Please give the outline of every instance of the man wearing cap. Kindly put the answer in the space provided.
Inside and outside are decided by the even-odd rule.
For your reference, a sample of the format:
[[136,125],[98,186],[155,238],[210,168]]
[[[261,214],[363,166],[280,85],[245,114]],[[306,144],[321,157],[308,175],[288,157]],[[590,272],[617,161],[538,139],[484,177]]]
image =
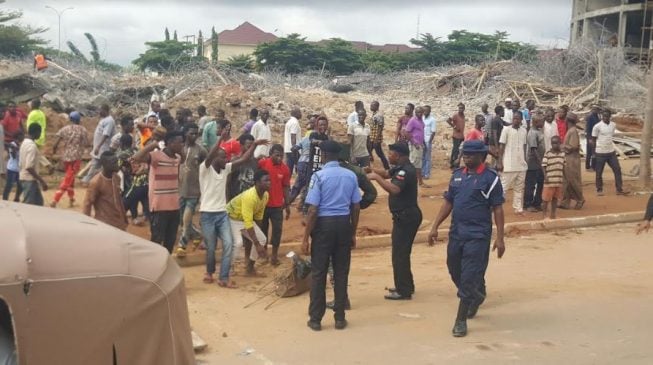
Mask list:
[[75,201],[74,196],[74,188],[75,178],[80,168],[82,156],[86,147],[90,146],[90,139],[87,131],[84,127],[80,125],[81,119],[81,113],[74,111],[68,115],[71,123],[58,131],[56,135],[56,140],[51,154],[55,155],[60,144],[63,140],[64,146],[63,153],[61,157],[65,170],[65,176],[60,185],[58,190],[55,192],[53,200],[49,205],[53,208],[56,206],[64,194],[67,194],[70,200],[69,206],[72,207]]
[[[308,327],[315,331],[321,330],[321,321],[326,309],[326,300],[325,289],[329,263],[333,262],[334,278],[334,291],[335,301],[334,305],[335,329],[344,329],[347,325],[345,318],[345,309],[351,254],[351,250],[356,244],[355,236],[359,218],[361,198],[355,173],[339,166],[338,159],[341,148],[339,144],[333,141],[324,141],[320,145],[324,166],[312,176],[305,203],[309,206],[302,246],[304,254],[311,253],[312,269],[312,284],[310,298]],[[309,236],[312,240],[312,245],[309,245]]]
[[445,194],[445,201],[436,218],[429,236],[429,245],[433,246],[438,238],[438,227],[452,214],[447,251],[447,264],[450,275],[457,288],[460,301],[457,315],[452,333],[456,337],[466,336],[467,330],[466,318],[473,318],[486,296],[484,277],[488,263],[490,242],[492,234],[492,213],[497,227],[497,236],[493,248],[501,259],[505,251],[504,236],[503,190],[497,172],[486,167],[484,162],[488,152],[487,148],[482,141],[470,141],[464,144],[462,153],[465,167],[455,170],[450,181],[448,190]]
[[509,123],[511,123],[513,114],[513,102],[512,98],[506,98],[504,104],[505,105],[503,119]]
[[410,151],[407,144],[401,142],[389,146],[390,151],[389,162],[396,167],[388,171],[378,170],[369,174],[368,179],[376,181],[385,190],[389,193],[389,207],[393,218],[392,241],[392,262],[395,288],[389,289],[390,293],[384,297],[389,300],[410,300],[415,289],[411,267],[410,257],[415,236],[422,221],[422,214],[417,202],[417,186],[418,176],[417,171],[409,159]]

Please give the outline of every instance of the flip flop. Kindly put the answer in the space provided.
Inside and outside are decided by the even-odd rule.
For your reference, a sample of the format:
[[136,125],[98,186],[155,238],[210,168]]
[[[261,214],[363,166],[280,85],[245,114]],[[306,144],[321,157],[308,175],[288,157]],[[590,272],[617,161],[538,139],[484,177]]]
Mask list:
[[218,286],[225,288],[231,289],[235,289],[238,288],[238,287],[235,282],[232,281],[226,282],[219,280],[217,282]]

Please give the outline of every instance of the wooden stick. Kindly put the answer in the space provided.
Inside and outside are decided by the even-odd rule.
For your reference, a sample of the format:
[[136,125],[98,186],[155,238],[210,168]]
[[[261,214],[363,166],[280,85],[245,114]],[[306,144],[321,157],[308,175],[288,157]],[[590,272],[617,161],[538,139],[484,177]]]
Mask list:
[[530,90],[534,97],[537,104],[540,104],[540,101],[531,84],[529,83],[528,82],[528,86]]

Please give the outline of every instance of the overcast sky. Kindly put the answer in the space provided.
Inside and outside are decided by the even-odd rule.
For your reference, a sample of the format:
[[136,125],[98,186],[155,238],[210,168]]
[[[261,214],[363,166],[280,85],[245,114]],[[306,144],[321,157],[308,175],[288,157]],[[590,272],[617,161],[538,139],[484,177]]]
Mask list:
[[396,43],[409,44],[409,40],[417,35],[419,18],[419,32],[444,37],[453,30],[465,29],[489,34],[497,30],[508,31],[512,40],[532,43],[542,48],[563,47],[567,45],[572,2],[565,0],[532,1],[518,0],[459,0],[455,1],[431,0],[398,1],[390,0],[331,0],[323,1],[305,0],[188,0],[182,1],[160,0],[118,1],[82,0],[7,0],[3,7],[23,10],[22,23],[50,28],[42,36],[57,48],[57,14],[45,5],[61,10],[70,7],[61,18],[62,49],[67,49],[65,41],[72,40],[85,54],[90,48],[82,33],[89,32],[95,36],[102,56],[111,62],[127,65],[147,48],[143,42],[163,40],[165,27],[169,27],[171,35],[176,28],[180,38],[186,35],[197,34],[200,28],[205,36],[209,36],[212,25],[219,32],[225,29],[233,29],[246,20],[264,30],[280,37],[297,32],[313,40],[337,37],[349,40],[366,41],[373,44]]

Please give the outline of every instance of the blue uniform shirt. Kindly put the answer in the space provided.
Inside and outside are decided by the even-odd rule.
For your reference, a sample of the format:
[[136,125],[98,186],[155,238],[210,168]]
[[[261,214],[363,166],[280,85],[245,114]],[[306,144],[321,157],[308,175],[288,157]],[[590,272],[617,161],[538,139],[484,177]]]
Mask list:
[[361,197],[356,176],[352,171],[341,167],[337,161],[331,161],[324,165],[321,170],[313,174],[311,180],[305,203],[311,205],[318,207],[318,217],[345,216],[350,214],[350,205],[361,202]]
[[492,229],[492,208],[503,204],[505,200],[501,183],[497,173],[483,164],[477,169],[476,174],[467,173],[467,168],[460,168],[454,171],[451,178],[448,190],[445,194],[445,199],[453,205],[452,220],[450,231],[450,239],[462,240],[477,239],[491,239]]

